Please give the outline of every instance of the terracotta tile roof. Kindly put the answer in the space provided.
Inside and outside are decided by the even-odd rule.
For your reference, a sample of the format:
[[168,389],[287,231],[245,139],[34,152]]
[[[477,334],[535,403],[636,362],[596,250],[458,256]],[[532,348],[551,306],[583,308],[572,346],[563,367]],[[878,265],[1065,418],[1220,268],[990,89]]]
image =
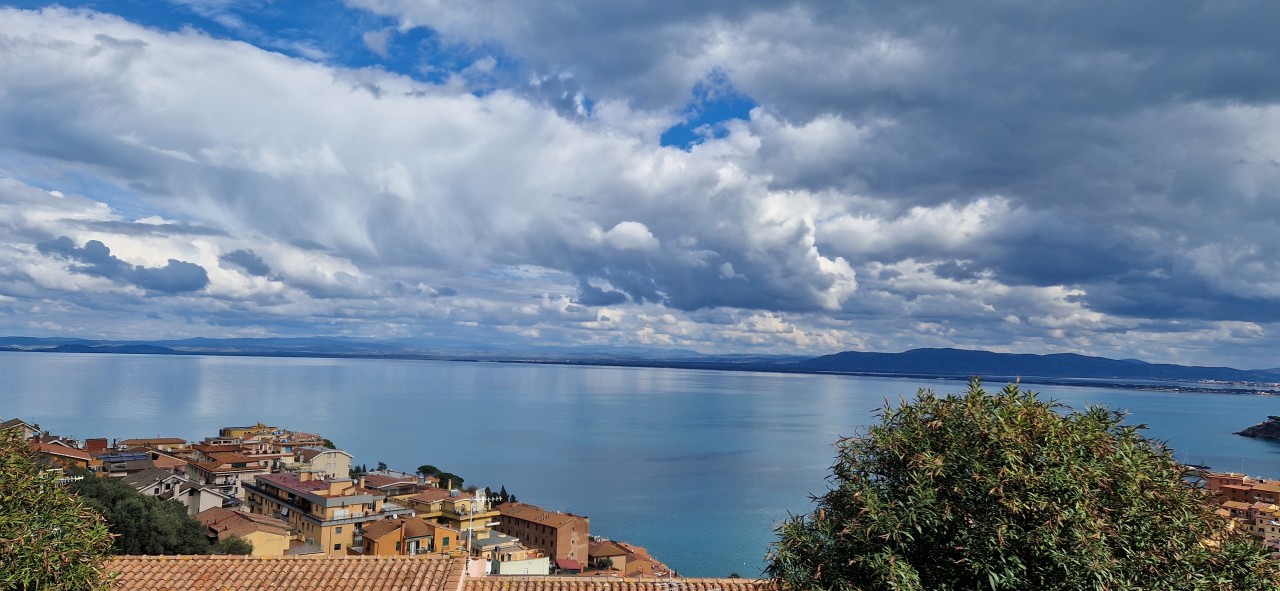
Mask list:
[[213,473],[232,473],[262,471],[270,469],[259,465],[255,463],[242,468],[238,468],[228,467],[223,464],[218,464],[206,462],[188,462],[188,465],[198,468],[206,472]]
[[297,474],[278,473],[276,474],[266,474],[258,477],[273,484],[278,487],[286,489],[296,493],[301,492],[309,492],[328,491],[330,480],[318,480],[302,481]]
[[219,540],[234,536],[244,536],[254,532],[262,532],[285,536],[289,534],[290,525],[284,521],[273,517],[224,509],[215,507],[201,512],[194,516],[195,520],[200,522],[215,532]]
[[[450,498],[450,490],[439,488],[433,488],[418,493],[410,497],[409,500],[425,503],[431,503],[446,500]],[[460,496],[455,498],[462,498],[460,493]],[[366,476],[366,483],[368,482]]]
[[43,443],[33,443],[32,446],[37,452],[53,455],[78,459],[87,462],[92,460],[91,456],[88,452],[63,445]]
[[255,462],[255,460],[238,451],[236,452],[206,452],[206,455],[214,462],[220,464],[245,463]]
[[160,468],[168,470],[187,466],[187,461],[173,456],[166,453],[152,449],[148,451],[152,454],[152,460],[156,468]]
[[390,556],[302,556],[263,557],[243,556],[120,556],[109,559],[106,565],[109,573],[119,573],[111,587],[117,591],[206,591],[275,589],[294,591],[458,591],[461,587],[464,559],[433,555],[410,557]]
[[772,591],[776,587],[770,582],[765,580],[724,578],[720,579],[633,579],[609,577],[485,577],[465,579],[464,591],[714,591]]
[[187,441],[181,438],[173,438],[157,437],[155,438],[138,438],[122,440],[117,442],[117,446],[138,446],[161,445],[169,444],[170,445],[185,445]]
[[206,453],[225,452],[239,452],[243,450],[243,446],[239,444],[213,445],[208,444],[197,444],[192,446],[193,449]]
[[417,517],[387,519],[365,523],[363,527],[364,537],[377,540],[402,529],[404,530],[404,538],[409,539],[425,537],[433,534],[435,527],[427,523],[423,518]]
[[589,544],[589,556],[594,557],[598,556],[603,557],[624,556],[630,553],[613,541],[604,540],[606,541],[591,541]]
[[418,481],[416,477],[401,477],[376,474],[364,474],[365,481],[368,488],[379,488],[393,485],[414,484],[416,485]]
[[566,513],[552,512],[536,506],[518,502],[510,502],[500,505],[498,509],[502,515],[554,528],[562,527],[576,520],[586,520],[586,517]]

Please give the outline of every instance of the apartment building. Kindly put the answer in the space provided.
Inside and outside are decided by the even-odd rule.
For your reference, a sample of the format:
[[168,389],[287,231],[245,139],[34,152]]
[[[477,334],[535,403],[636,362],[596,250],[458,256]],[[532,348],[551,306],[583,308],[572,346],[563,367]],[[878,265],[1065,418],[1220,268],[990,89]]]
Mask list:
[[587,517],[567,513],[548,511],[539,507],[519,502],[507,502],[498,507],[499,515],[496,531],[519,538],[525,546],[542,550],[556,562],[558,567],[567,570],[580,570],[589,560],[589,521]]
[[247,507],[254,513],[275,516],[287,521],[295,532],[310,543],[317,545],[328,554],[345,554],[350,548],[362,548],[363,544],[357,542],[357,532],[363,525],[382,519],[413,515],[412,509],[393,503],[384,501],[381,495],[360,486],[358,482],[348,479],[316,479],[314,473],[302,472],[297,474],[280,473],[257,476],[252,484],[245,485]]
[[464,533],[474,531],[478,534],[483,534],[489,530],[489,525],[499,517],[499,511],[492,509],[489,502],[482,489],[472,493],[455,490],[439,489],[429,489],[407,497],[403,501],[421,517]]
[[459,554],[462,550],[458,531],[418,517],[401,517],[394,519],[385,519],[364,524],[360,530],[360,540],[363,545],[359,553],[366,555],[393,555],[410,556],[424,554]]

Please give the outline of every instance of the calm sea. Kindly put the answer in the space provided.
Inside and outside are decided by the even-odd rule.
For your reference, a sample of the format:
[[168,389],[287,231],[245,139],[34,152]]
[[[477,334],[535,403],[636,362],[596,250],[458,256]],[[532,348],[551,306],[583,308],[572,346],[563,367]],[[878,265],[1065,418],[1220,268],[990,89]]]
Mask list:
[[[832,442],[873,421],[873,410],[925,386],[949,393],[964,388],[960,382],[680,370],[419,361],[0,353],[0,420],[16,416],[66,436],[121,438],[171,435],[196,440],[216,433],[220,426],[262,423],[323,434],[370,467],[380,461],[406,472],[429,463],[467,478],[467,484],[506,488],[524,501],[590,516],[592,533],[640,544],[686,576],[758,575],[772,535],[771,527],[789,514],[809,511],[811,494],[821,494],[834,454]],[[1144,392],[1113,389],[1048,386],[1034,388],[1074,408],[1096,403],[1130,411],[1132,422],[1150,425],[1149,435],[1169,441],[1184,462],[1280,477],[1280,446],[1230,434],[1280,411],[1280,397]]]

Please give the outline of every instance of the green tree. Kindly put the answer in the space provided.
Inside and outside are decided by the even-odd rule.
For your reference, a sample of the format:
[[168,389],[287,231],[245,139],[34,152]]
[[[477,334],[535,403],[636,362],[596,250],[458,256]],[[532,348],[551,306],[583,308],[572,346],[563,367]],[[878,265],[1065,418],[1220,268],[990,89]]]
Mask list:
[[440,470],[438,467],[431,465],[423,465],[418,467],[417,473],[424,476],[434,477],[438,479],[439,487],[449,487],[450,485],[455,489],[463,489],[464,479],[458,475]]
[[232,536],[214,543],[211,550],[211,554],[242,555],[251,555],[253,551],[253,546],[250,541],[238,536]]
[[115,535],[113,547],[116,554],[145,555],[178,554],[209,554],[210,544],[206,536],[206,528],[187,514],[187,509],[180,502],[144,495],[118,479],[102,477],[87,477],[69,487],[73,492],[81,496],[87,504],[96,509],[106,517],[111,533]]
[[990,396],[974,378],[965,394],[941,397],[922,389],[914,401],[880,410],[880,421],[862,436],[840,440],[829,491],[819,499],[812,515],[794,517],[781,525],[765,571],[784,589],[876,590],[1205,589],[1277,589],[1278,564],[1267,559],[1265,549],[1213,513],[1212,502],[1185,482],[1190,470],[1175,461],[1169,448],[1140,434],[1141,427],[1124,424],[1122,414],[1094,406],[1077,413],[1012,385]]
[[436,476],[439,480],[439,485],[442,487],[446,487],[459,490],[463,489],[464,479],[461,477],[453,473],[441,471]]
[[16,429],[0,431],[0,588],[21,590],[106,589],[108,585],[103,576],[102,564],[111,549],[111,538],[105,520],[64,488],[56,484],[56,474],[44,471],[30,447]]

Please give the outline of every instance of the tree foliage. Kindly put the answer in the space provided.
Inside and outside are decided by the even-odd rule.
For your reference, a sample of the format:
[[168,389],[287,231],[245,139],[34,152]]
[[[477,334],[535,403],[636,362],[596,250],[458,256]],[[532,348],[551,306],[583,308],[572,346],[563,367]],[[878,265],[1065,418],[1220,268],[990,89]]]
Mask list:
[[418,467],[417,473],[424,476],[435,477],[438,481],[440,487],[449,487],[450,485],[455,489],[462,489],[464,481],[462,477],[452,473],[443,471],[434,465],[423,465]]
[[879,422],[862,437],[841,439],[829,489],[811,515],[794,517],[779,527],[766,571],[785,589],[879,590],[1202,589],[1277,589],[1277,564],[1267,559],[1265,549],[1217,515],[1203,493],[1186,485],[1187,471],[1164,445],[1140,435],[1141,428],[1124,424],[1122,414],[1094,406],[1076,413],[1011,384],[992,396],[974,378],[965,394],[941,397],[923,389],[912,402],[882,409]]
[[17,429],[0,431],[0,589],[105,589],[107,584],[102,575],[102,564],[111,547],[111,538],[105,520],[55,481],[57,474],[44,471],[27,442],[22,439]]
[[206,536],[206,528],[188,515],[186,507],[177,501],[161,499],[140,493],[119,479],[103,477],[87,477],[71,486],[71,490],[85,499],[86,503],[105,515],[111,531],[116,537],[113,546],[115,553],[134,555],[190,554],[209,554],[210,543]]
[[238,536],[232,536],[215,542],[212,546],[210,554],[237,555],[251,555],[253,551],[253,546],[250,541]]
[[505,485],[502,485],[499,492],[495,495],[489,495],[495,499],[494,504],[499,505],[509,502],[516,502],[517,499],[516,495],[509,493],[505,487]]

